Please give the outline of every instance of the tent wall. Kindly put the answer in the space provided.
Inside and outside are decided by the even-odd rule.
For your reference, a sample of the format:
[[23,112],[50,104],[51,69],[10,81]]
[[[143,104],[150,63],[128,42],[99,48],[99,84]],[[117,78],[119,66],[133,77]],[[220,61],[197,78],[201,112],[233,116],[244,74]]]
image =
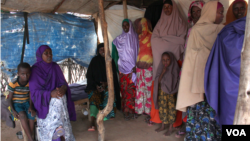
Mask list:
[[[28,62],[32,66],[36,61],[36,52],[37,48],[41,45],[48,45],[52,48],[53,56],[53,61],[57,62],[66,58],[71,58],[81,65],[87,67],[95,53],[97,41],[97,38],[93,21],[90,21],[76,17],[72,15],[64,14],[51,14],[33,13],[28,15],[29,36],[30,44],[26,44],[26,47],[24,57],[24,62]],[[20,62],[23,42],[24,28],[24,22],[23,13],[13,14],[3,13],[5,14],[1,14],[1,61],[4,66],[0,69],[5,70],[6,68],[11,69],[15,69]]]

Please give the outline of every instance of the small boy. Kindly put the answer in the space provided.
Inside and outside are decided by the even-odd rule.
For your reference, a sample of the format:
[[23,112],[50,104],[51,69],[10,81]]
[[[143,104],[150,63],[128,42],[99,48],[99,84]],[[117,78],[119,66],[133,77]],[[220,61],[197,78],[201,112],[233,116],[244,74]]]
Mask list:
[[33,104],[31,98],[30,99],[29,85],[28,81],[31,73],[31,69],[29,64],[27,63],[20,63],[18,66],[18,77],[10,82],[8,86],[9,96],[9,98],[8,98],[11,111],[12,115],[12,120],[16,119],[15,118],[20,120],[23,128],[28,138],[28,141],[33,141],[32,136],[34,128],[34,124],[35,116],[36,113],[33,108]]

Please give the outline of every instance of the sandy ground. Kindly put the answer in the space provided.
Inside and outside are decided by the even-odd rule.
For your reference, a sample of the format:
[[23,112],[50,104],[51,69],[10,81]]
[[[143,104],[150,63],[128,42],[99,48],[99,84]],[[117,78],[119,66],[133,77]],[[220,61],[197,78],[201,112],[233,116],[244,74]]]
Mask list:
[[[156,125],[149,127],[144,121],[145,116],[141,116],[137,119],[128,121],[125,121],[121,112],[117,111],[116,118],[113,120],[105,121],[104,123],[106,131],[105,136],[105,141],[182,141],[185,139],[181,138],[178,139],[174,137],[175,132],[173,132],[171,136],[167,137],[163,135],[165,131],[158,133],[157,134],[154,130],[160,125]],[[97,131],[93,132],[89,132],[87,131],[89,124],[87,117],[82,114],[81,109],[84,107],[80,106],[76,106],[77,117],[77,121],[75,122],[71,122],[72,124],[73,129],[73,133],[76,139],[76,141],[97,141],[98,134]],[[6,126],[4,121],[1,121],[1,141],[18,141],[16,134],[19,131],[21,131],[20,125],[18,123],[14,129],[7,126]]]

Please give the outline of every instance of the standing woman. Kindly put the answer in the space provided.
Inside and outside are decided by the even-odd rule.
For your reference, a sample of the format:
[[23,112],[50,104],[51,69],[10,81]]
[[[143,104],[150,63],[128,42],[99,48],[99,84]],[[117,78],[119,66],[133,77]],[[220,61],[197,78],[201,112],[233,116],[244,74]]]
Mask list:
[[[206,4],[202,1],[193,1],[190,5],[188,12],[188,19],[189,27],[191,28],[189,28],[186,40],[185,47],[183,55],[183,59],[185,55],[185,52],[188,40],[190,33],[190,32],[192,28],[197,22],[199,19],[201,15],[201,11],[203,7],[204,4]],[[186,129],[185,122],[186,124],[187,115],[186,117],[186,112],[182,112],[183,124],[183,125],[179,131],[177,132],[175,136],[178,138],[185,135]],[[180,74],[181,76],[181,71]]]
[[[186,36],[187,30],[187,26],[186,22],[182,17],[179,11],[175,2],[171,0],[165,0],[164,4],[163,2],[163,7],[161,17],[153,31],[153,32],[151,40],[153,56],[153,81],[155,81],[156,73],[156,71],[161,60],[161,54],[167,51],[173,53],[176,60],[180,61],[182,57],[181,57],[184,51],[185,38]],[[154,107],[154,103],[152,103],[150,126],[152,123],[161,123],[160,119],[159,118],[159,113],[158,109]],[[180,125],[182,120],[180,116]],[[151,92],[153,91],[155,90],[151,90]]]
[[42,141],[51,141],[53,138],[53,141],[76,141],[72,132],[72,127],[70,121],[76,121],[76,116],[74,103],[71,99],[71,92],[65,79],[60,67],[57,63],[52,61],[52,51],[50,47],[46,45],[42,45],[37,49],[36,54],[37,61],[32,67],[31,76],[29,81],[30,87],[31,98],[35,108],[37,112],[37,124],[39,128],[38,132],[39,136]]
[[124,19],[122,23],[122,26],[123,30],[122,34],[115,38],[113,42],[112,49],[112,57],[117,64],[119,72],[120,84],[121,84],[120,89],[121,87],[122,101],[122,109],[124,113],[124,116],[125,120],[130,120],[131,116],[128,114],[132,114],[132,118],[136,118],[135,113],[135,105],[136,85],[135,87],[136,81],[136,60],[137,58],[139,45],[138,40],[138,36],[136,32],[134,30],[132,23],[129,19]]
[[246,1],[244,0],[236,0],[229,6],[226,16],[226,21],[225,25],[226,25],[236,20],[246,16],[247,12],[247,9],[248,5]]
[[135,107],[135,111],[137,114],[141,114],[150,115],[151,107],[151,96],[152,76],[152,72],[153,70],[152,66],[153,62],[153,58],[151,46],[151,40],[152,32],[150,21],[149,21],[145,18],[140,18],[135,21],[135,26],[137,33],[139,36],[139,51],[137,59],[136,68],[137,79],[136,92]]
[[[105,55],[104,50],[104,43],[100,43],[97,47],[97,50],[96,55],[91,61],[88,68],[87,73],[87,86],[85,91],[88,92],[88,96],[90,103],[90,108],[91,124],[88,130],[89,131],[95,131],[95,125],[96,117],[99,111],[99,110],[103,110],[106,106],[108,101],[108,95],[109,97],[108,90],[107,80],[106,71]],[[117,76],[116,71],[116,67],[114,62],[112,58],[112,65],[113,75],[115,99],[113,104],[113,108],[111,112],[104,118],[104,121],[115,117],[116,108],[121,111],[120,85],[119,87],[119,85]]]
[[187,117],[186,133],[187,132],[185,139],[188,140],[192,140],[201,139],[206,140],[210,139],[214,141],[221,139],[221,130],[217,123],[214,119],[214,111],[209,105],[204,97],[205,90],[204,89],[204,74],[206,62],[215,40],[218,34],[224,26],[221,23],[223,19],[223,14],[224,10],[223,6],[220,2],[214,1],[210,1],[204,5],[203,10],[202,8],[201,16],[197,23],[193,27],[190,34],[187,45],[182,71],[176,109],[186,112],[187,108],[188,119]]

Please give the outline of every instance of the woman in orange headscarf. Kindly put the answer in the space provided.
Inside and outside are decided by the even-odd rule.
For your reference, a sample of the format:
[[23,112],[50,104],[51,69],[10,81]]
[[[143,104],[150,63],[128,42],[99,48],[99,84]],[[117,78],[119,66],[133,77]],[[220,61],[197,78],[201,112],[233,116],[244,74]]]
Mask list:
[[248,5],[246,1],[244,0],[235,0],[230,6],[227,12],[226,17],[226,21],[225,25],[226,25],[236,20],[246,16],[247,12],[247,9]]
[[[139,52],[137,58],[136,67],[137,83],[136,88],[135,109],[135,113],[140,114],[150,115],[151,107],[151,90],[152,82],[153,70],[152,66],[153,62],[153,57],[152,53],[151,44],[152,29],[150,21],[145,18],[140,18],[135,21],[135,23],[136,31],[139,36]],[[146,120],[148,119],[150,118],[146,118]]]

